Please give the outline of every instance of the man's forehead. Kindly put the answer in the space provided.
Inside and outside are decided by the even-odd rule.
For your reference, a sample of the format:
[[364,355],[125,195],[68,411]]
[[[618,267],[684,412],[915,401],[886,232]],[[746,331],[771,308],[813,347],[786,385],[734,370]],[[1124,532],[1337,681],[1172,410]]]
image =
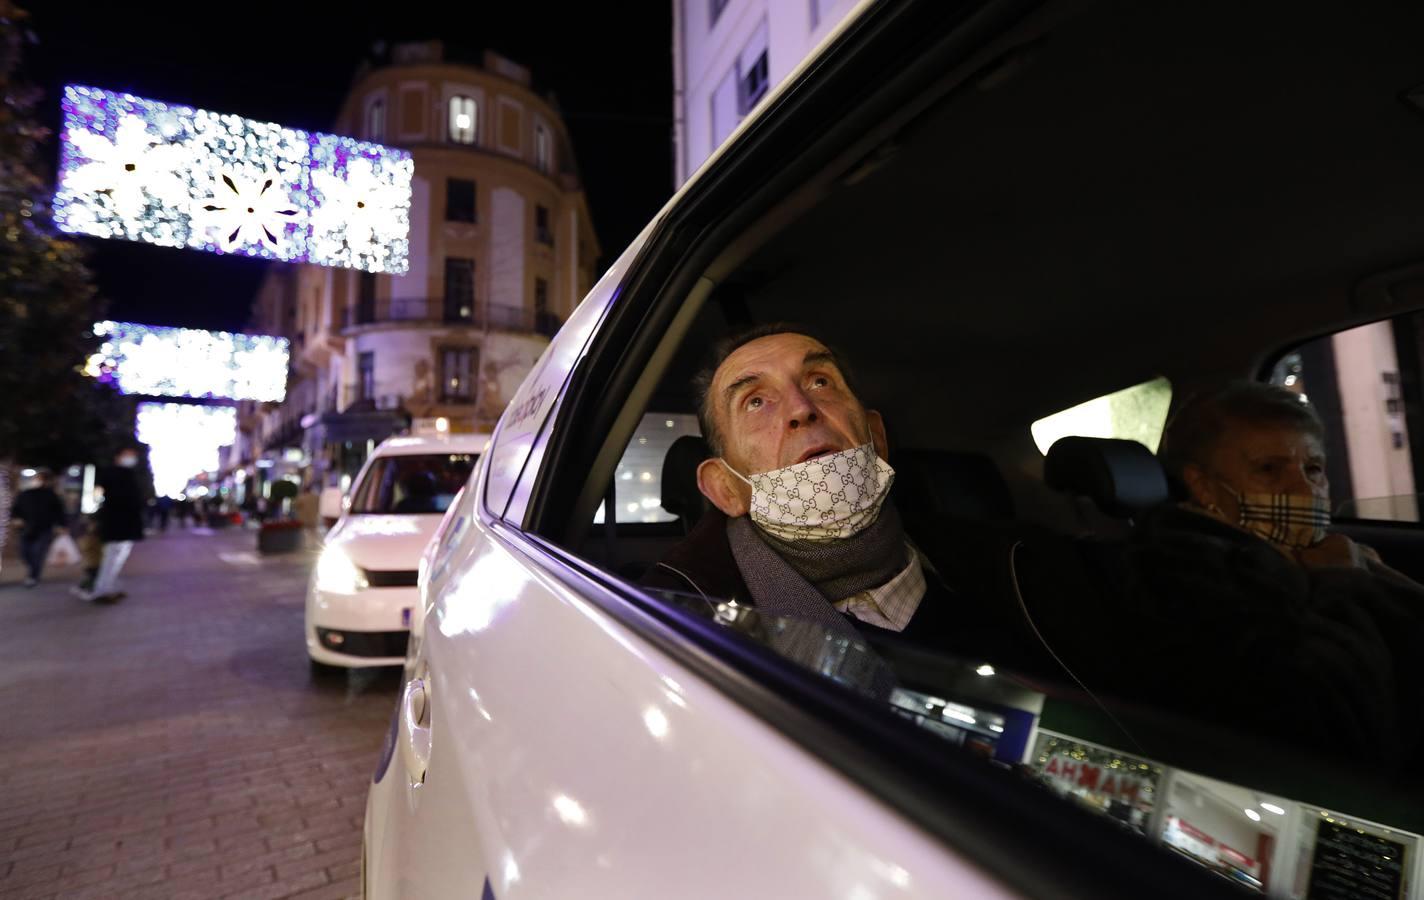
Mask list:
[[804,363],[808,355],[825,354],[830,355],[830,351],[820,342],[806,335],[795,333],[780,333],[755,339],[739,347],[724,360],[715,373],[714,382],[720,383],[737,378],[763,367],[774,366],[791,368],[798,367]]
[[1318,435],[1307,429],[1288,423],[1248,423],[1242,422],[1234,428],[1235,435],[1227,434],[1225,443],[1232,445],[1242,457],[1256,457],[1270,455],[1325,455],[1324,443]]

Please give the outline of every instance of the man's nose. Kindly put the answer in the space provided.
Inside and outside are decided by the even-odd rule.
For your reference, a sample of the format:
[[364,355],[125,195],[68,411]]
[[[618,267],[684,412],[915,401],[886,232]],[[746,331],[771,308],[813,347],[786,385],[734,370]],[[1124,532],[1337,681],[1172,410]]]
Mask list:
[[804,425],[816,422],[819,417],[815,406],[802,390],[797,389],[791,392],[788,398],[788,407],[787,411],[788,427],[794,430]]
[[1311,494],[1316,492],[1320,486],[1308,476],[1305,466],[1291,466],[1288,470],[1284,488],[1286,492],[1293,493]]

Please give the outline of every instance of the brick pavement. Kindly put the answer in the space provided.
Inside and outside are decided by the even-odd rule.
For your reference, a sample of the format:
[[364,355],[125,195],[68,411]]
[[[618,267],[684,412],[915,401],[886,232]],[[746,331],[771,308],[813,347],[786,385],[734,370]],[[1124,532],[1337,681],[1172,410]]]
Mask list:
[[361,828],[367,786],[398,687],[398,672],[363,670],[335,683],[312,684],[302,641],[302,603],[310,554],[257,558],[251,531],[171,533],[137,544],[124,577],[130,598],[113,607],[96,607],[67,595],[74,573],[56,573],[56,582],[25,591],[8,559],[0,580],[0,897],[15,900],[54,898],[231,898],[241,900],[293,897],[321,900],[358,895]]

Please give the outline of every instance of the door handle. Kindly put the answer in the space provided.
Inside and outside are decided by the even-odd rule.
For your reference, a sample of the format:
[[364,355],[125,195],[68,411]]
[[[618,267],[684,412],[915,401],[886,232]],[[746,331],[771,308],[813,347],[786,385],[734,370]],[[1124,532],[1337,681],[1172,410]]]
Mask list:
[[424,781],[431,749],[431,738],[429,724],[430,698],[426,682],[417,678],[406,682],[401,699],[399,746],[400,754],[408,775],[413,784],[420,784]]

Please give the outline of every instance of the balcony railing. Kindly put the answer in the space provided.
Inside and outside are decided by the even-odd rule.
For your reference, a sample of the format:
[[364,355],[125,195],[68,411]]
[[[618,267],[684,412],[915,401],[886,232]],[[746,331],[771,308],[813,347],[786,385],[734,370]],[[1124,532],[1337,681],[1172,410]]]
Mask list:
[[521,333],[532,333],[552,337],[563,322],[554,314],[523,307],[478,300],[458,300],[440,298],[395,298],[377,306],[375,310],[348,307],[343,310],[343,327],[390,322],[414,322],[467,325]]

